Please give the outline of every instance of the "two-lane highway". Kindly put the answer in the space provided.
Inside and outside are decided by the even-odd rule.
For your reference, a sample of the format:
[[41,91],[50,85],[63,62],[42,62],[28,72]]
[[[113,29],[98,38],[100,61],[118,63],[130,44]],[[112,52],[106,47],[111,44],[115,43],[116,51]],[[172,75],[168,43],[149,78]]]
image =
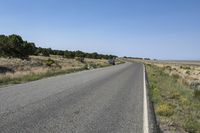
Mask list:
[[121,65],[93,70],[86,71],[70,74],[48,78],[23,84],[0,88],[0,132],[3,133],[55,133],[143,133],[143,102],[144,92],[143,65],[136,63],[126,63]]

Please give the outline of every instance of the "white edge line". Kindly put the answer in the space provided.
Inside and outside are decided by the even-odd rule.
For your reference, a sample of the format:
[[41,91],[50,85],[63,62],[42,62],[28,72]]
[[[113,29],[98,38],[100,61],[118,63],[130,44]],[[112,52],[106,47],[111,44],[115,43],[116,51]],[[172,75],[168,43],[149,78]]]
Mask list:
[[144,90],[143,94],[144,92],[143,106],[143,133],[149,133],[149,126],[148,122],[149,124],[148,119],[148,113],[147,98],[146,84],[145,71],[145,67],[143,64],[143,81],[144,87],[143,86]]

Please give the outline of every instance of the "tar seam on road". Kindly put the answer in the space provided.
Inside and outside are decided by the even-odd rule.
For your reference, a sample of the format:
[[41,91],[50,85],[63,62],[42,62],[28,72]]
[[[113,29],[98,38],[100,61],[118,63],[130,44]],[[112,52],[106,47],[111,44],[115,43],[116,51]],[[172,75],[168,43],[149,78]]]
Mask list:
[[143,82],[144,86],[143,89],[144,87],[143,95],[144,93],[143,106],[143,133],[149,133],[148,117],[148,113],[147,100],[146,86],[145,73],[145,68],[143,64]]

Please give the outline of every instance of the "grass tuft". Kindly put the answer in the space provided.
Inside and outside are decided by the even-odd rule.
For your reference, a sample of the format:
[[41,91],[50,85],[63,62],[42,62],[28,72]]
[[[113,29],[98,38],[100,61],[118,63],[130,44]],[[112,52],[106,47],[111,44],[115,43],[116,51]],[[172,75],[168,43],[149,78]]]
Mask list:
[[81,68],[76,68],[64,70],[60,69],[51,69],[45,72],[41,73],[29,73],[29,74],[17,77],[12,77],[8,75],[9,76],[5,76],[2,78],[0,78],[0,86],[2,85],[13,84],[17,84],[30,81],[38,80],[43,78],[48,77],[64,74],[70,73],[83,70],[87,70],[83,67]]
[[157,111],[155,112],[161,116],[167,116],[165,117],[173,115],[174,108],[173,110],[174,107],[170,104],[168,103],[163,103],[161,104],[157,107],[155,111]]
[[189,116],[189,117],[185,119],[184,124],[183,126],[186,131],[190,133],[195,133],[199,132],[199,126],[198,121],[193,117],[195,116]]

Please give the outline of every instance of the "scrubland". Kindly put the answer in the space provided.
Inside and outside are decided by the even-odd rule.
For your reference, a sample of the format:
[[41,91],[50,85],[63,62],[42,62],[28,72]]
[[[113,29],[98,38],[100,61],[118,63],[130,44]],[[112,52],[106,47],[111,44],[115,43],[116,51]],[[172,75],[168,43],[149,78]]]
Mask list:
[[[63,58],[62,56],[54,55],[49,56],[51,57],[39,56],[29,56],[31,57],[27,60],[23,60],[18,58],[0,58],[0,85],[14,84],[19,83],[35,80],[40,79],[45,77],[54,76],[59,74],[63,74],[84,70],[93,69],[101,67],[109,66],[108,61],[104,59],[90,59],[85,58],[84,61],[83,61],[78,58],[73,59]],[[117,63],[123,63],[119,61],[118,61]]]
[[[199,65],[197,61],[194,65],[194,62],[185,62],[185,65],[184,62],[176,62],[178,63],[170,62],[152,62],[154,63],[149,62],[147,63],[153,64],[161,68],[164,68],[164,71],[170,75],[175,76],[181,77],[179,78],[183,80],[181,81],[185,84],[189,85],[193,85],[195,81],[195,83],[196,83],[200,81],[200,63],[199,61]],[[192,64],[189,64],[190,63]]]
[[162,62],[157,62],[145,61],[147,70],[150,87],[150,98],[154,105],[155,111],[160,127],[163,132],[178,132],[182,133],[186,132],[193,133],[200,133],[200,66],[197,64],[180,63]]

